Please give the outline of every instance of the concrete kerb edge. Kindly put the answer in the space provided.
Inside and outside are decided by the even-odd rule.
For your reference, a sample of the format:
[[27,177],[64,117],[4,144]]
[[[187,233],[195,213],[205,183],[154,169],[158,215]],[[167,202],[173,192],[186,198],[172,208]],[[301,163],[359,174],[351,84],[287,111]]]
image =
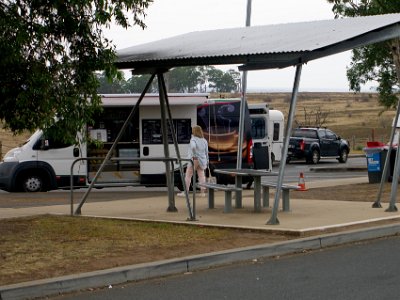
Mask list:
[[92,288],[97,288],[106,287],[110,285],[121,284],[129,281],[142,280],[170,275],[181,274],[234,263],[278,256],[346,244],[353,242],[362,241],[400,234],[400,225],[396,224],[356,230],[340,233],[335,233],[298,239],[282,242],[241,248],[181,258],[121,267],[79,274],[64,276],[56,278],[34,281],[11,285],[4,286],[0,286],[0,300],[19,299],[25,299],[55,295]]

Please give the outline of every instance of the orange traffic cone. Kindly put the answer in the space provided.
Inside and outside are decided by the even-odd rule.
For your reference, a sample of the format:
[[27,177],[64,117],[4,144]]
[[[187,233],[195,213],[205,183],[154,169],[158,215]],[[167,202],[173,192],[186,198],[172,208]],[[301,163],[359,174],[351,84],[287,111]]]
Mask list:
[[298,185],[299,189],[298,187],[297,191],[307,191],[305,183],[304,175],[303,172],[300,172],[299,181],[298,180]]

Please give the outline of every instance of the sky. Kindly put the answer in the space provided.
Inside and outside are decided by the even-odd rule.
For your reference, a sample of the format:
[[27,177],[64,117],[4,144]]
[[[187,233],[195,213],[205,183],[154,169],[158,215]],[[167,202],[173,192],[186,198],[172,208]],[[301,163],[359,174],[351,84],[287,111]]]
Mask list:
[[[245,26],[246,18],[247,0],[154,0],[147,11],[147,15],[144,21],[147,27],[143,30],[137,26],[126,29],[113,27],[106,31],[106,36],[112,40],[116,46],[117,50],[190,32],[197,31]],[[251,25],[264,25],[333,19],[332,5],[323,0],[251,0]],[[310,62],[303,66],[299,89],[301,91],[349,91],[349,86],[346,76],[346,69],[351,63],[351,51],[345,52]],[[247,83],[248,91],[291,91],[294,82],[295,68],[291,67],[281,70],[272,70],[252,71],[248,72],[248,79]],[[225,71],[230,68],[237,70],[237,66],[215,66]],[[369,91],[374,84],[362,88],[363,91]]]

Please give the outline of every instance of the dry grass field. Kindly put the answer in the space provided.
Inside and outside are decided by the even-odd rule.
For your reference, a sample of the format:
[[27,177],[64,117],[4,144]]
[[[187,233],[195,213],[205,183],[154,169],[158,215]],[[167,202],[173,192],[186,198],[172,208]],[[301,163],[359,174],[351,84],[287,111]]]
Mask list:
[[[322,125],[330,128],[343,137],[349,140],[353,150],[361,150],[365,145],[367,140],[373,140],[387,142],[389,138],[391,124],[395,111],[384,111],[378,102],[377,95],[372,93],[361,93],[357,94],[332,92],[328,93],[318,92],[305,92],[299,93],[296,112],[295,125],[315,125],[316,120],[324,120]],[[282,110],[286,117],[289,111],[290,97],[290,93],[261,93],[257,94],[251,93],[246,96],[250,103],[261,102],[267,102],[272,108]],[[0,129],[1,157],[9,150],[21,144],[29,135],[29,133],[15,136],[10,132],[4,129]],[[225,94],[224,97],[238,97],[238,95],[229,95]]]
[[25,141],[30,135],[30,133],[26,133],[19,135],[15,135],[11,132],[10,131],[3,128],[0,128],[0,158],[2,158],[7,151],[19,145]]

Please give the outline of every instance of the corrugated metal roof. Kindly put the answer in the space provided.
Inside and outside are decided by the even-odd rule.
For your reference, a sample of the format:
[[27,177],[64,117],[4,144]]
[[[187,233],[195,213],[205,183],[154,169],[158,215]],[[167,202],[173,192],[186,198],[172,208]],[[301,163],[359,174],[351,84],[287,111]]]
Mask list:
[[168,68],[180,66],[199,65],[242,64],[244,69],[256,69],[281,68],[298,64],[329,55],[400,36],[400,14],[383,15],[294,23],[201,31],[189,33],[153,42],[131,47],[117,51],[118,58],[116,64],[120,68]]

